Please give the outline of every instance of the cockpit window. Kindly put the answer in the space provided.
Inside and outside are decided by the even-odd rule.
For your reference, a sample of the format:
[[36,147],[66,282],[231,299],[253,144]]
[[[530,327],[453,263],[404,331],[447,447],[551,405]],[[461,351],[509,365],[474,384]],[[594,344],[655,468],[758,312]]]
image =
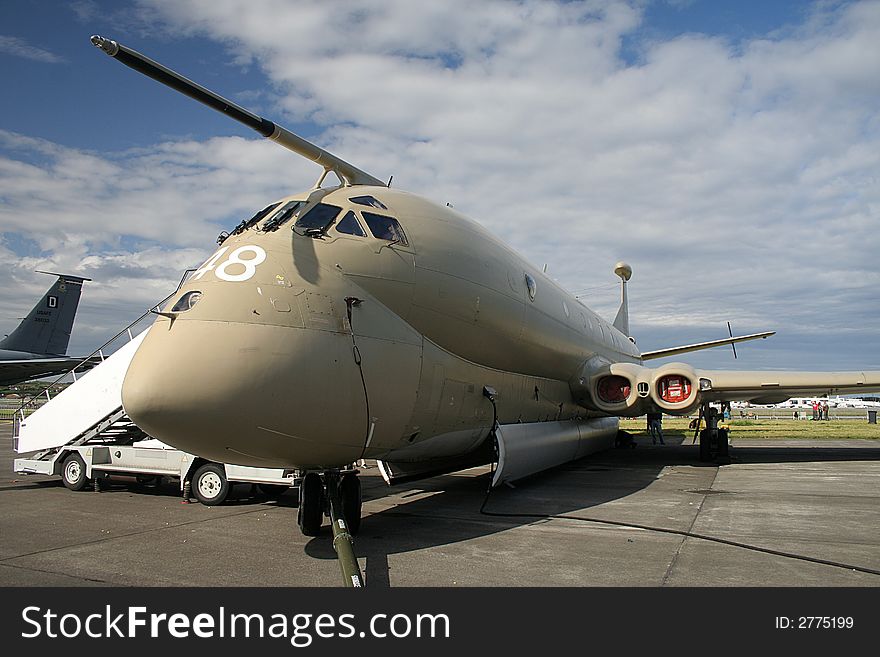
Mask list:
[[324,231],[341,211],[340,207],[327,204],[319,203],[307,212],[296,221],[294,228],[301,229],[305,232],[315,230],[320,231]]
[[372,234],[379,239],[395,242],[408,247],[408,242],[402,228],[396,219],[386,216],[365,212],[361,213],[368,226]]
[[298,200],[288,202],[263,223],[262,230],[268,232],[275,230],[295,216],[298,211],[305,205],[305,201]]
[[278,207],[279,203],[275,203],[266,207],[258,212],[252,217],[250,219],[241,221],[232,231],[231,235],[236,235],[246,230],[267,216],[273,210]]
[[355,197],[348,199],[353,203],[373,207],[378,209],[387,210],[387,206],[373,196],[365,195],[367,196],[361,196]]
[[340,233],[358,236],[361,237],[366,237],[366,234],[357,219],[353,211],[348,211],[344,217],[336,224],[335,228]]

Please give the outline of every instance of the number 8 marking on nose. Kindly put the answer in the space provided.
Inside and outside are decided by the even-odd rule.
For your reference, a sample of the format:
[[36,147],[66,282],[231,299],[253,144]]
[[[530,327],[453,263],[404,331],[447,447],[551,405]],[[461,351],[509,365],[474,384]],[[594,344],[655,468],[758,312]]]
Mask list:
[[[257,266],[266,260],[266,252],[260,247],[252,245],[244,245],[231,252],[226,260],[216,268],[215,275],[218,279],[231,282],[240,282],[248,280],[255,274]],[[209,271],[215,269],[215,264],[225,253],[228,247],[224,247],[218,251],[195,272],[191,280],[199,280]],[[226,269],[232,265],[240,265],[244,267],[244,271],[237,274],[229,274]],[[252,253],[252,257],[243,260],[241,256],[246,253]]]
[[[256,267],[266,259],[266,253],[262,248],[251,245],[246,245],[236,249],[230,254],[228,259],[216,269],[215,275],[222,280],[233,282],[240,282],[250,279],[255,273]],[[230,274],[225,270],[231,265],[241,265],[245,268],[244,272],[237,274]],[[253,257],[243,261],[240,256],[247,252],[253,253]]]

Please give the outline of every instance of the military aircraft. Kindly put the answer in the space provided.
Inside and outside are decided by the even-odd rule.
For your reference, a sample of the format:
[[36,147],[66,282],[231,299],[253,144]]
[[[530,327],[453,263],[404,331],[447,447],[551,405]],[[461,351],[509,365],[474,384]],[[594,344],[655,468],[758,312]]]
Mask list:
[[81,364],[83,359],[65,356],[67,349],[81,294],[82,283],[91,279],[69,275],[39,272],[57,276],[57,280],[12,333],[0,341],[0,385],[8,385],[32,379],[64,373]]
[[[646,360],[768,336],[770,332],[642,353],[629,335],[626,285],[633,272],[624,262],[614,268],[622,283],[622,304],[614,322],[608,323],[480,225],[451,208],[399,190],[266,119],[252,113],[117,42],[94,35],[92,43],[117,60],[233,118],[271,140],[317,163],[324,170],[311,190],[277,199],[218,239],[219,247],[162,311],[133,358],[121,391],[125,409],[138,426],[162,441],[217,461],[298,469],[302,477],[298,522],[305,535],[318,534],[328,499],[339,498],[349,529],[358,529],[362,499],[354,463],[363,458],[377,459],[386,482],[392,483],[495,462],[494,485],[512,481],[614,445],[621,416],[639,416],[652,409],[679,416],[701,408],[707,422],[699,440],[701,458],[726,457],[727,438],[710,403],[742,400],[763,404],[799,395],[880,390],[880,372],[826,373],[698,370],[682,362],[647,368]],[[323,186],[330,172],[340,184]]]

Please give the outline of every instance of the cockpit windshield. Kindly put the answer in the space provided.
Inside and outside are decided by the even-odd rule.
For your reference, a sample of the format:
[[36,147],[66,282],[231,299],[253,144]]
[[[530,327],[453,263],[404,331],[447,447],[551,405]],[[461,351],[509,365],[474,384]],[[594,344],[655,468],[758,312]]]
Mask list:
[[233,230],[231,234],[236,235],[246,230],[264,218],[273,210],[278,207],[279,203],[274,203],[261,210],[248,220],[244,220],[237,225]]
[[302,233],[307,234],[313,231],[324,232],[341,211],[340,207],[327,204],[319,203],[312,208],[297,220],[294,226],[295,229],[299,229]]
[[285,223],[295,216],[300,209],[304,206],[306,202],[301,200],[296,200],[287,203],[265,221],[262,225],[262,231],[269,232],[276,230]]
[[353,203],[384,210],[388,210],[387,206],[373,196],[366,195],[364,196],[359,196],[348,199]]
[[335,226],[336,231],[340,233],[360,237],[366,237],[366,234],[358,221],[354,212],[349,210],[344,217]]
[[405,233],[397,220],[391,217],[372,213],[365,211],[361,213],[371,232],[378,239],[385,240],[400,244],[404,246],[408,246],[408,242]]

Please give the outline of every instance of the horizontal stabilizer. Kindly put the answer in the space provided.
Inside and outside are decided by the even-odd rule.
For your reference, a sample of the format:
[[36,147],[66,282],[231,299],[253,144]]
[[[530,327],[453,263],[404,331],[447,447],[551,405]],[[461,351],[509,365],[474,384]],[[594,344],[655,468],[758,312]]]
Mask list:
[[719,346],[728,345],[751,340],[766,338],[775,334],[775,331],[768,331],[749,335],[732,337],[711,341],[645,352],[641,354],[642,360],[650,360],[679,354],[707,349]]
[[5,360],[0,360],[0,385],[10,385],[29,380],[65,374],[76,367],[78,375],[101,362],[98,357],[87,358],[65,357],[56,358],[40,358]]

